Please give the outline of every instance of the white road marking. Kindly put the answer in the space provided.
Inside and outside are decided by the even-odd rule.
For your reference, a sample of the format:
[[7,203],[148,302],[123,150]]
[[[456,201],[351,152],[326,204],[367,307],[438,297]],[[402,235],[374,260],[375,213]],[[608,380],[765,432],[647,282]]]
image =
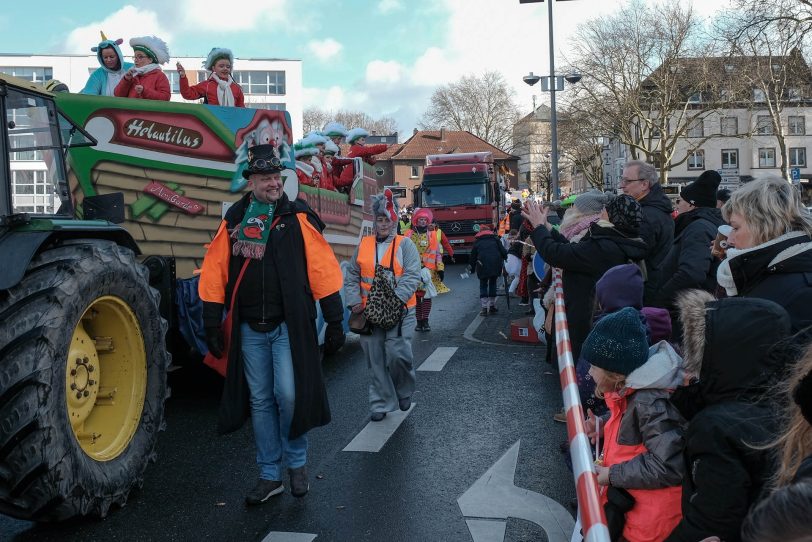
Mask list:
[[272,531],[266,535],[262,542],[311,542],[317,538],[317,535],[305,533],[283,532]]
[[378,452],[385,444],[415,407],[416,403],[414,401],[408,411],[399,411],[389,412],[384,419],[378,422],[374,422],[370,421],[343,450],[350,452]]
[[447,362],[454,354],[457,351],[458,347],[439,347],[419,366],[418,371],[433,371],[437,372],[442,370]]
[[505,520],[510,517],[531,521],[544,529],[550,542],[569,542],[574,526],[573,518],[561,504],[546,496],[532,491],[516,487],[513,482],[517,465],[520,441],[518,441],[458,499],[458,504],[464,517],[481,519],[488,518]]
[[474,542],[503,542],[506,530],[506,521],[473,519],[467,519],[466,522]]

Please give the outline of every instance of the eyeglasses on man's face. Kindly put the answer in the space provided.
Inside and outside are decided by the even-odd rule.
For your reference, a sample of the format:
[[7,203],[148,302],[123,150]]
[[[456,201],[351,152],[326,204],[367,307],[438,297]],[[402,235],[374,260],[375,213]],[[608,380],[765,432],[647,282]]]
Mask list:
[[646,180],[644,179],[633,179],[621,178],[619,184],[619,186],[624,186],[629,184],[633,182],[641,182]]

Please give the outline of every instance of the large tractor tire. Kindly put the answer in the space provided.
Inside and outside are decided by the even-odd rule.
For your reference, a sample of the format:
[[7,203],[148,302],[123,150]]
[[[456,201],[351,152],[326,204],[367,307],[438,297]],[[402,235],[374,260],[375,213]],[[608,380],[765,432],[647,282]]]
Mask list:
[[147,269],[136,262],[133,252],[110,241],[87,239],[67,242],[44,251],[31,262],[22,283],[0,294],[0,485],[0,513],[33,521],[56,521],[79,515],[105,516],[111,505],[124,505],[132,487],[140,486],[148,463],[153,457],[157,435],[163,424],[164,404],[167,395],[166,370],[170,359],[164,345],[167,323],[160,317],[158,293],[149,286]]

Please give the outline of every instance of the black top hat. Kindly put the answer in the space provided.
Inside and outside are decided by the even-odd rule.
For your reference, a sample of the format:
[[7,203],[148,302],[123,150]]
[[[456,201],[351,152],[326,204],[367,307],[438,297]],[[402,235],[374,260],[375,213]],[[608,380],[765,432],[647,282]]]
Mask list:
[[248,148],[248,167],[242,172],[243,178],[248,179],[251,174],[264,174],[281,172],[285,168],[277,154],[275,146],[268,144],[261,144]]

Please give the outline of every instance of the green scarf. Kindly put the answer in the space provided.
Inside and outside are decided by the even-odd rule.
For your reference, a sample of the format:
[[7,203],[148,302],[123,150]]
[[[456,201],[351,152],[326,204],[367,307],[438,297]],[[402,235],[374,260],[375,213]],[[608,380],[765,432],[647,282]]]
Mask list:
[[270,231],[276,204],[259,202],[252,194],[247,210],[239,227],[232,233],[232,237],[235,241],[232,248],[232,254],[236,256],[240,255],[244,257],[259,260],[263,258],[266,246],[270,235]]

